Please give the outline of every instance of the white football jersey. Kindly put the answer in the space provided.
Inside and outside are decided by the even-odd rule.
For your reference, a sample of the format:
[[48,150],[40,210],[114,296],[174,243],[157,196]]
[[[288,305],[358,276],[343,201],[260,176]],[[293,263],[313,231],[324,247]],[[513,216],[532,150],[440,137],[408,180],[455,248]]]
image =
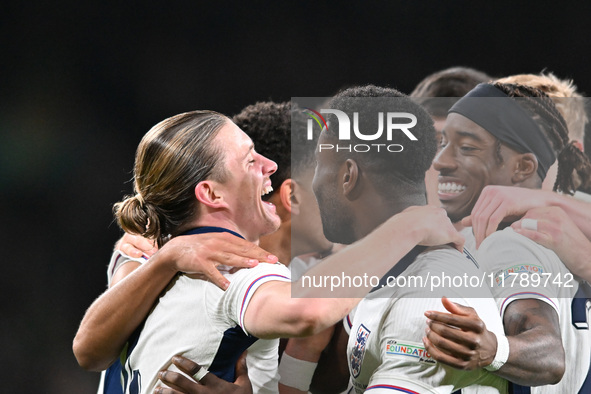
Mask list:
[[[591,358],[591,336],[589,330],[589,320],[591,289],[588,284],[572,274],[553,251],[538,244],[508,227],[491,235],[484,240],[477,252],[477,258],[483,269],[492,275],[491,290],[496,300],[498,308],[502,316],[509,304],[515,300],[533,298],[541,300],[555,309],[559,317],[561,334],[566,357],[566,369],[562,379],[558,384],[524,388],[513,385],[516,393],[550,394],[555,393],[591,393],[591,378],[589,374]],[[463,233],[468,237],[474,238],[471,231]]]
[[[477,383],[489,389],[491,393],[507,393],[507,381],[484,370],[461,371],[436,362],[425,349],[421,339],[425,334],[426,323],[425,310],[445,311],[441,302],[441,296],[445,296],[456,302],[475,308],[490,330],[499,335],[503,332],[502,324],[494,301],[486,284],[475,286],[442,286],[431,289],[429,285],[433,283],[428,280],[420,286],[409,281],[414,277],[430,278],[447,276],[451,278],[470,277],[482,279],[482,273],[469,254],[462,254],[450,247],[429,248],[408,262],[400,261],[396,267],[407,264],[407,268],[397,277],[408,279],[405,286],[382,287],[374,291],[359,304],[353,314],[348,346],[348,361],[351,378],[347,393],[362,393],[369,389],[373,393],[426,393],[449,394],[463,387]],[[397,285],[404,283],[398,280]]]
[[[161,369],[179,370],[170,365],[170,360],[175,354],[180,354],[196,362],[217,376],[229,381],[234,381],[234,367],[238,357],[248,348],[247,362],[254,393],[267,394],[276,393],[279,376],[277,372],[278,340],[262,340],[249,335],[243,325],[244,315],[251,298],[260,285],[273,280],[290,281],[290,270],[283,265],[262,263],[251,269],[242,269],[233,274],[222,272],[230,281],[230,287],[224,292],[213,284],[203,280],[193,279],[181,274],[169,285],[144,323],[131,337],[118,362],[106,372],[107,378],[101,384],[99,393],[121,392],[128,393],[151,393],[157,384],[162,384],[156,376]],[[121,258],[113,258],[108,271],[111,276],[125,261]]]

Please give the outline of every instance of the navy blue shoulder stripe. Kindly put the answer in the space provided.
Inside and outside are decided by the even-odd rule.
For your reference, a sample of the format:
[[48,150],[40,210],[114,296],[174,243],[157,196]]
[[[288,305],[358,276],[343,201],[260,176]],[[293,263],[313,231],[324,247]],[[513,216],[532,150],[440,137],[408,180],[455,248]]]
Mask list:
[[226,330],[223,335],[223,337],[215,356],[208,370],[215,375],[220,378],[233,383],[235,379],[235,365],[242,353],[259,339],[258,338],[244,333],[240,326],[236,326]]
[[466,258],[470,260],[477,268],[480,268],[476,260],[467,248],[464,247],[463,250],[463,252]]
[[391,277],[397,277],[413,263],[418,255],[424,251],[428,247],[424,246],[416,246],[410,251],[394,266],[381,278],[379,284],[374,288],[370,291],[372,292],[387,286],[388,279]]

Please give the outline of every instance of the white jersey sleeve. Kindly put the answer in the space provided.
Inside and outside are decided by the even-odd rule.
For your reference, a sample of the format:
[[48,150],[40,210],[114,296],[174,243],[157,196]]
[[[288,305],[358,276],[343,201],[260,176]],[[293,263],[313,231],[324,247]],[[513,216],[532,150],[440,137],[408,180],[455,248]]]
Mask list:
[[413,285],[410,280],[413,276],[442,278],[444,273],[448,278],[483,277],[475,261],[467,254],[462,255],[451,248],[431,249],[420,255],[401,276],[408,278],[407,282],[397,281],[397,287],[379,289],[360,302],[355,314],[348,347],[348,359],[351,376],[350,386],[355,389],[349,392],[362,393],[369,389],[373,392],[393,392],[449,394],[460,388],[475,384],[487,386],[495,393],[506,393],[506,381],[483,370],[461,371],[435,361],[426,350],[422,341],[426,325],[425,311],[431,310],[446,312],[441,301],[441,296],[445,296],[454,302],[474,308],[482,318],[488,329],[500,336],[503,332],[502,323],[495,303],[487,286],[483,285],[477,289],[462,286],[424,287]]
[[115,249],[111,257],[108,267],[107,272],[108,285],[110,288],[112,279],[115,274],[119,268],[128,263],[133,261],[141,264],[145,263],[148,259],[148,257],[144,255],[139,258],[134,258],[116,249]]
[[313,255],[306,255],[304,256],[298,256],[294,258],[290,261],[289,268],[291,272],[291,276],[293,281],[297,281],[299,279],[310,269],[322,260],[317,258]]
[[248,334],[244,326],[244,316],[249,303],[253,295],[261,285],[270,281],[290,281],[290,272],[288,268],[279,263],[273,264],[261,263],[253,268],[240,270],[229,278],[230,285],[222,297],[221,305],[225,312],[221,316],[226,316],[239,325],[246,334]]
[[483,266],[485,270],[493,274],[491,289],[502,317],[509,304],[518,299],[538,299],[548,304],[559,313],[559,304],[558,300],[560,289],[552,284],[553,278],[565,276],[567,272],[562,263],[558,264],[555,254],[542,246],[519,234],[510,227],[491,235],[484,240],[477,253],[478,260]]
[[484,265],[486,270],[494,274],[495,283],[491,287],[499,309],[503,315],[511,302],[520,299],[538,299],[550,305],[558,314],[566,365],[564,374],[560,382],[554,385],[537,386],[526,389],[535,394],[591,393],[590,361],[591,347],[591,337],[588,324],[591,304],[591,293],[588,284],[575,277],[560,260],[554,252],[507,228],[492,235],[483,242],[478,253],[478,260]]

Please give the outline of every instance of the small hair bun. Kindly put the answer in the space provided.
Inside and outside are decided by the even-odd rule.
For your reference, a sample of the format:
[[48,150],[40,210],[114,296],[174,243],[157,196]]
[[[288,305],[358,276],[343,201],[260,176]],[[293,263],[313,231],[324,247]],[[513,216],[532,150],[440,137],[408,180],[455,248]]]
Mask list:
[[138,202],[141,209],[145,209],[145,201],[143,197],[140,193],[136,193],[134,197]]

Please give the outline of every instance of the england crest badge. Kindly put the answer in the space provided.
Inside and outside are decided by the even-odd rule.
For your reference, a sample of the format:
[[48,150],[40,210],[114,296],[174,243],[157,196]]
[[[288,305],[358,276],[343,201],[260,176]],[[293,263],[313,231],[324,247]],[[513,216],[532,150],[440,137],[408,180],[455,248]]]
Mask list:
[[360,373],[363,360],[366,348],[368,338],[370,334],[370,330],[368,330],[363,324],[360,325],[356,334],[356,341],[353,347],[350,358],[350,363],[351,373],[354,378],[358,377]]

